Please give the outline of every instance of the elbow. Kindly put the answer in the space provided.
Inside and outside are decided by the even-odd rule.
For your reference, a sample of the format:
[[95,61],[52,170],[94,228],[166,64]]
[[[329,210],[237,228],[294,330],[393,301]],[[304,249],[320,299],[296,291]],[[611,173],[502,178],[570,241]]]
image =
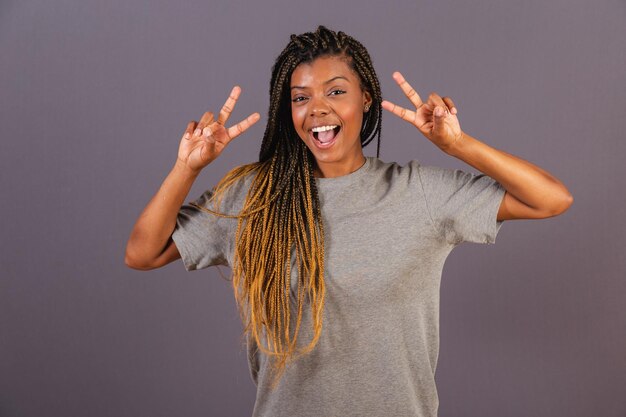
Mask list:
[[574,200],[572,195],[568,192],[561,200],[557,205],[556,203],[551,211],[551,216],[555,216],[560,215],[567,211],[571,206],[572,205]]
[[138,269],[137,265],[136,264],[131,257],[130,258],[127,252],[125,255],[124,262],[126,266],[132,269]]
[[139,261],[127,252],[126,252],[124,260],[126,266],[132,269],[139,270],[148,270],[155,269],[147,263]]

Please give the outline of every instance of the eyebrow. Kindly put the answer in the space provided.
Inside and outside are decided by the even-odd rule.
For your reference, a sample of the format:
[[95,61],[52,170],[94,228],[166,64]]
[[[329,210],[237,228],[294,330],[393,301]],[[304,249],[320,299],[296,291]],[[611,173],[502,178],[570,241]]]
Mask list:
[[[345,77],[341,76],[337,76],[323,83],[326,84],[330,83],[335,80],[339,79],[343,79],[347,81],[350,81]],[[307,88],[304,86],[292,86],[291,89],[302,89]]]

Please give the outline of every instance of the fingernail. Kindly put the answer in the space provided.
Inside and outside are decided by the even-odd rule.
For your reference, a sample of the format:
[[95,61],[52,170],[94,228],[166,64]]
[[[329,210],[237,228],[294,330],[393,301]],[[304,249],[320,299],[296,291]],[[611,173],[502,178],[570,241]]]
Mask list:
[[201,134],[201,130],[198,128],[194,131],[194,135],[197,136],[199,136]]
[[211,130],[207,127],[205,128],[204,128],[203,132],[204,136],[208,136],[207,137],[211,135],[212,134]]
[[190,133],[186,132],[188,133],[185,133],[184,137],[185,139],[189,139],[190,137]]

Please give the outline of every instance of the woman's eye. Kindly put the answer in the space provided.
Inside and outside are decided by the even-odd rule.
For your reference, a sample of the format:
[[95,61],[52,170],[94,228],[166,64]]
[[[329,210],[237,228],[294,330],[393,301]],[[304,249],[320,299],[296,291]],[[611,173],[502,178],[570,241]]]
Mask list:
[[[343,94],[347,93],[343,90],[342,90],[337,89],[330,92],[329,95],[333,95]],[[306,99],[306,97],[302,96],[298,96],[294,98],[291,101],[295,103],[300,102]]]

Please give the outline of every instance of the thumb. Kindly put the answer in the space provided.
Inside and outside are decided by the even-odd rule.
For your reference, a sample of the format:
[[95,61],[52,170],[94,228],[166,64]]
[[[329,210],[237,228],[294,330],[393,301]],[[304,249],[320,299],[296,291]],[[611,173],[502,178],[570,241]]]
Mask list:
[[434,109],[433,114],[434,116],[433,129],[435,132],[439,132],[443,129],[444,125],[444,120],[446,116],[446,111],[443,107],[439,106],[438,106]]

